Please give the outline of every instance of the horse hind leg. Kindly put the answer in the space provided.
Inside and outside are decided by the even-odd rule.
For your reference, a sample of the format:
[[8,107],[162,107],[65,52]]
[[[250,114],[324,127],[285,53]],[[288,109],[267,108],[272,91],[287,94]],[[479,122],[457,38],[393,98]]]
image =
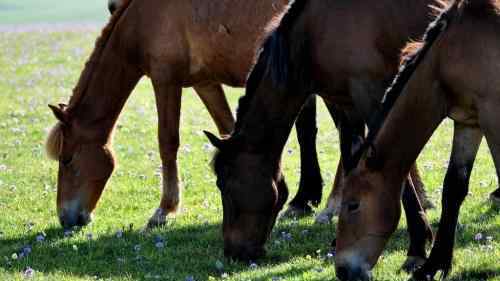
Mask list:
[[435,208],[435,206],[427,195],[426,191],[425,190],[425,186],[422,180],[416,163],[411,167],[410,174],[411,178],[415,188],[415,190],[417,194],[422,207],[424,210],[433,209]]
[[177,163],[177,155],[179,147],[179,129],[181,102],[182,87],[171,85],[160,80],[153,79],[158,115],[158,136],[162,166],[162,196],[160,205],[148,222],[147,228],[152,228],[164,225],[166,223],[167,215],[177,211],[181,197],[180,182]]
[[470,176],[478,149],[482,138],[482,134],[479,128],[460,124],[455,122],[452,150],[450,161],[444,182],[442,198],[442,210],[438,230],[434,244],[429,257],[423,266],[417,269],[413,275],[416,280],[432,280],[438,271],[442,271],[442,277],[445,278],[451,269],[455,234],[460,208],[468,192],[468,188]]
[[300,170],[301,172],[299,186],[297,193],[291,201],[287,210],[282,215],[282,217],[297,217],[312,214],[312,206],[317,207],[321,201],[323,182],[318,161],[316,147],[316,138],[318,130],[316,124],[316,95],[311,95],[304,105],[295,123],[298,141],[300,146],[300,153],[301,161]]
[[339,214],[342,200],[343,180],[345,173],[345,167],[349,169],[353,164],[350,158],[353,151],[360,147],[361,143],[361,140],[364,136],[365,125],[364,122],[356,112],[355,110],[341,110],[332,105],[327,104],[327,107],[331,116],[339,131],[340,139],[340,144],[341,158],[339,161],[332,189],[328,199],[326,207],[316,216],[315,222],[321,224],[329,223],[333,217]]
[[194,87],[196,92],[204,104],[215,123],[218,129],[220,135],[225,136],[229,135],[233,130],[235,121],[228,103],[223,89],[220,84],[208,84],[206,85],[199,85]]

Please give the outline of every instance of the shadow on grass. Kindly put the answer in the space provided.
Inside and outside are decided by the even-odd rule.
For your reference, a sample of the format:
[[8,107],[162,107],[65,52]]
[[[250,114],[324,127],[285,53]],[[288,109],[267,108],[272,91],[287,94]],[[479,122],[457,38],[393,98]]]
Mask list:
[[[185,280],[187,276],[194,276],[195,280],[207,280],[211,276],[220,276],[223,271],[231,274],[250,271],[248,264],[232,262],[224,259],[220,224],[201,223],[193,225],[176,225],[175,219],[168,226],[146,233],[132,229],[123,230],[123,237],[117,237],[116,232],[110,230],[89,239],[86,229],[76,232],[70,237],[65,237],[60,228],[47,229],[45,242],[36,242],[37,233],[27,233],[18,237],[0,240],[0,267],[9,272],[21,272],[28,266],[39,272],[48,273],[63,272],[70,275],[103,278],[130,278],[136,280]],[[335,224],[325,225],[308,224],[304,221],[286,220],[275,225],[271,239],[267,244],[268,256],[259,262],[259,268],[270,267],[289,262],[295,257],[318,256],[318,249],[324,255],[328,252],[336,230]],[[252,274],[252,280],[268,280],[275,276],[285,280],[289,277],[298,276],[313,269],[309,266],[305,265],[281,272],[255,270],[257,274]],[[396,251],[405,252],[408,245],[407,231],[400,227],[392,237],[384,254],[389,254]],[[473,234],[466,231],[458,240],[455,247],[465,247],[470,243],[474,243]],[[490,209],[485,215],[465,223],[470,224],[492,220],[497,213],[496,209]],[[26,258],[14,260],[10,257],[14,253],[18,253],[27,245],[31,245],[31,252]],[[456,278],[477,274],[490,274],[490,272],[459,272]],[[498,231],[498,227],[493,224],[483,232],[490,233]],[[219,259],[226,265],[222,271],[217,269],[215,265]],[[324,260],[322,266],[327,267],[331,266],[331,261]],[[156,244],[164,240],[164,247]],[[456,280],[470,280],[468,279],[452,279]]]
[[[251,270],[248,264],[229,261],[223,258],[223,245],[219,224],[177,225],[173,224],[149,233],[127,229],[121,238],[117,237],[116,232],[110,230],[89,239],[85,228],[66,238],[60,228],[47,229],[45,242],[36,242],[37,233],[28,233],[15,238],[1,240],[0,258],[5,256],[9,259],[0,259],[0,267],[9,272],[21,272],[28,266],[39,272],[48,273],[63,272],[70,275],[106,278],[114,277],[138,280],[154,279],[167,280],[184,280],[188,276],[194,276],[196,280],[206,280],[211,276],[221,276],[215,265],[219,259],[226,265],[223,270],[230,274],[243,272]],[[268,256],[258,262],[260,268],[267,268],[290,262],[293,258],[310,256],[316,259],[319,249],[324,257],[329,250],[335,231],[335,225],[310,225],[303,221],[283,221],[275,227],[271,239],[267,244]],[[407,244],[406,231],[399,228],[395,236],[396,243],[391,243],[388,251],[404,250]],[[303,268],[294,266],[290,271],[272,273],[272,277],[280,277],[284,279],[293,276],[300,276],[303,272],[313,270],[305,264]],[[9,257],[14,253],[19,253],[27,245],[31,245],[32,252],[26,258],[15,260]],[[252,280],[270,280],[269,271],[256,270],[257,274],[253,274]],[[160,240],[164,241],[165,248],[157,248],[155,244]],[[331,261],[323,260],[323,267],[331,267]]]
[[452,281],[481,281],[490,280],[497,277],[500,277],[500,268],[496,268],[498,269],[490,269],[474,271],[463,271],[456,274],[449,279],[447,280]]

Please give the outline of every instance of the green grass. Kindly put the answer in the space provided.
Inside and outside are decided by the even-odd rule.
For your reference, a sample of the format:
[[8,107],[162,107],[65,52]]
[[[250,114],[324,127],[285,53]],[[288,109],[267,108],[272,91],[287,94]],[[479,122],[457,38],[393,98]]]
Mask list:
[[[323,259],[335,234],[335,224],[317,227],[310,218],[278,223],[268,247],[269,255],[253,270],[247,264],[231,263],[223,258],[220,226],[222,217],[220,200],[209,165],[211,154],[203,148],[207,141],[201,131],[205,129],[217,131],[201,103],[190,89],[183,94],[182,143],[179,159],[184,188],[183,206],[179,214],[170,220],[167,226],[148,235],[139,231],[158,204],[160,193],[157,169],[160,164],[156,138],[156,118],[153,91],[148,80],[142,81],[129,100],[119,121],[120,127],[116,134],[115,147],[120,165],[109,182],[95,212],[93,223],[71,237],[64,238],[56,217],[55,205],[57,164],[44,158],[43,143],[46,130],[55,123],[47,104],[67,101],[97,34],[61,33],[28,33],[0,34],[0,166],[0,200],[0,280],[24,280],[22,272],[28,266],[35,270],[34,280],[185,280],[187,276],[194,276],[196,280],[221,280],[215,265],[218,260],[222,261],[229,280],[272,280],[275,276],[287,280],[336,280],[331,262]],[[471,180],[471,193],[462,209],[460,220],[462,226],[457,238],[454,265],[451,280],[500,280],[500,218],[498,209],[492,209],[487,201],[488,194],[496,188],[496,176],[488,149],[482,145]],[[438,203],[450,148],[451,123],[447,121],[436,133],[418,161],[433,201]],[[322,105],[318,117],[319,123],[318,150],[325,182],[325,199],[331,185],[338,157],[338,135]],[[404,259],[407,241],[403,219],[374,272],[377,280],[408,280],[408,275],[398,271]],[[299,172],[299,152],[294,133],[285,149],[284,170],[293,196],[296,190]],[[26,245],[32,245],[32,253],[26,258],[14,260],[11,256]],[[242,90],[227,89],[231,104],[235,105]],[[476,242],[473,238],[476,233],[494,237],[492,243]],[[163,250],[155,249],[154,239],[159,234],[167,241]],[[292,242],[280,241],[280,231],[292,232]],[[429,212],[432,223],[436,226],[440,208]],[[46,242],[35,243],[36,236],[43,232],[47,235]],[[116,231],[126,229],[123,238],[116,238]],[[90,232],[93,236],[92,241],[86,237]],[[133,249],[140,244],[139,252]]]
[[0,0],[0,24],[50,23],[73,22],[103,22],[108,15],[107,6],[107,1],[103,0],[74,0],[70,1],[60,0]]

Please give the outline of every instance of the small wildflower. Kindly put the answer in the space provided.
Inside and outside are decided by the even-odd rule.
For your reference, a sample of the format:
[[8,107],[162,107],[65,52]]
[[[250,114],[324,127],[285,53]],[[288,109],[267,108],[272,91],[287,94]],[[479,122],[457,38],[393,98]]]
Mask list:
[[207,152],[212,152],[214,149],[215,148],[211,145],[207,143],[206,142],[203,146],[203,150]]
[[7,166],[4,164],[0,164],[0,172],[6,171],[7,170]]
[[333,252],[328,252],[326,256],[328,259],[331,259],[335,257],[335,251],[331,251]]
[[44,234],[40,234],[36,236],[36,242],[41,243],[45,241],[45,236]]
[[18,258],[18,257],[17,253],[13,253],[11,256],[11,257],[13,260],[17,260]]
[[255,269],[259,266],[255,263],[253,262],[252,263],[251,262],[249,266],[251,269]]
[[21,251],[23,255],[24,256],[28,256],[30,253],[31,255],[32,249],[30,245],[27,245],[23,247]]
[[158,249],[163,249],[165,246],[164,242],[157,242],[156,244],[155,242],[155,247]]
[[153,240],[154,240],[154,242],[155,244],[160,242],[164,242],[164,240],[162,236],[158,235],[156,235]]
[[28,222],[26,225],[26,226],[28,229],[28,231],[31,231],[33,228],[35,224],[32,222]]
[[219,271],[221,271],[225,268],[224,267],[223,263],[219,260],[217,260],[215,264],[215,268]]
[[26,278],[32,278],[34,275],[34,271],[31,267],[27,267],[23,272],[23,277]]
[[481,233],[477,233],[474,237],[475,240],[478,241],[479,241],[483,239],[483,234]]
[[293,238],[291,233],[288,233],[283,231],[281,234],[282,239],[286,241],[291,241]]

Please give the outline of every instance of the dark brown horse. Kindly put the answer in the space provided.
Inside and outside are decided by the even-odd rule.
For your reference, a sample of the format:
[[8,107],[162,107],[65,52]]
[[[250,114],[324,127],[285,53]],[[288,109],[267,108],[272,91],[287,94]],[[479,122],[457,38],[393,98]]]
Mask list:
[[[398,70],[400,50],[410,38],[419,38],[432,18],[429,4],[435,4],[430,0],[397,1],[393,0],[373,1],[364,0],[348,1],[316,1],[296,0],[280,25],[265,42],[264,49],[248,80],[246,94],[240,101],[235,130],[229,139],[219,140],[211,134],[207,134],[219,151],[214,160],[214,168],[218,178],[217,184],[222,193],[224,213],[223,230],[226,255],[242,259],[255,259],[264,253],[264,244],[272,228],[278,213],[287,199],[288,192],[280,171],[280,160],[282,151],[294,121],[306,100],[314,93],[321,95],[332,111],[341,133],[341,155],[349,156],[357,140],[352,136],[364,133],[365,125],[378,106],[386,88]],[[420,263],[425,257],[425,238],[430,229],[420,214],[420,205],[414,196],[412,188],[407,188],[404,197],[405,205],[408,209],[411,240],[409,264]],[[345,157],[342,162],[347,169],[354,163]]]
[[450,5],[431,26],[423,42],[412,46],[413,52],[386,97],[381,116],[388,115],[381,127],[370,132],[362,159],[346,180],[346,186],[338,229],[336,265],[338,276],[342,280],[366,280],[370,270],[376,263],[389,238],[396,228],[400,215],[399,198],[401,194],[401,185],[413,162],[443,119],[448,117],[454,120],[454,132],[451,156],[443,187],[441,216],[437,235],[428,260],[414,274],[415,280],[433,280],[438,271],[442,271],[442,278],[446,277],[451,269],[456,229],[460,206],[468,193],[469,180],[477,152],[484,134],[494,159],[498,175],[500,171],[500,126],[498,122],[498,109],[500,105],[500,48],[500,2],[496,0],[481,0],[467,1],[459,0]]
[[[49,155],[60,162],[57,205],[61,223],[66,227],[87,224],[114,165],[109,142],[112,129],[125,101],[136,82],[132,72],[140,77],[144,75],[151,77],[155,89],[159,123],[159,140],[163,171],[163,192],[160,206],[149,221],[148,226],[156,226],[164,223],[168,214],[176,210],[180,200],[180,184],[176,159],[179,145],[179,125],[181,93],[183,87],[193,86],[213,118],[221,135],[227,135],[232,131],[234,120],[224,94],[221,83],[233,86],[243,86],[254,59],[255,53],[267,30],[276,23],[287,8],[288,1],[283,0],[253,1],[189,1],[177,0],[173,1],[147,0],[140,1],[118,0],[109,2],[110,9],[115,14],[101,36],[92,55],[83,72],[69,105],[52,108],[59,121],[48,140]],[[301,144],[302,165],[300,186],[296,202],[304,209],[310,208],[309,204],[317,205],[321,199],[322,182],[316,152],[315,102],[312,98],[297,123],[298,138]],[[80,152],[88,143],[99,144],[100,148],[84,157]],[[116,62],[118,69],[114,70],[108,67]],[[100,116],[107,111],[110,116]]]

